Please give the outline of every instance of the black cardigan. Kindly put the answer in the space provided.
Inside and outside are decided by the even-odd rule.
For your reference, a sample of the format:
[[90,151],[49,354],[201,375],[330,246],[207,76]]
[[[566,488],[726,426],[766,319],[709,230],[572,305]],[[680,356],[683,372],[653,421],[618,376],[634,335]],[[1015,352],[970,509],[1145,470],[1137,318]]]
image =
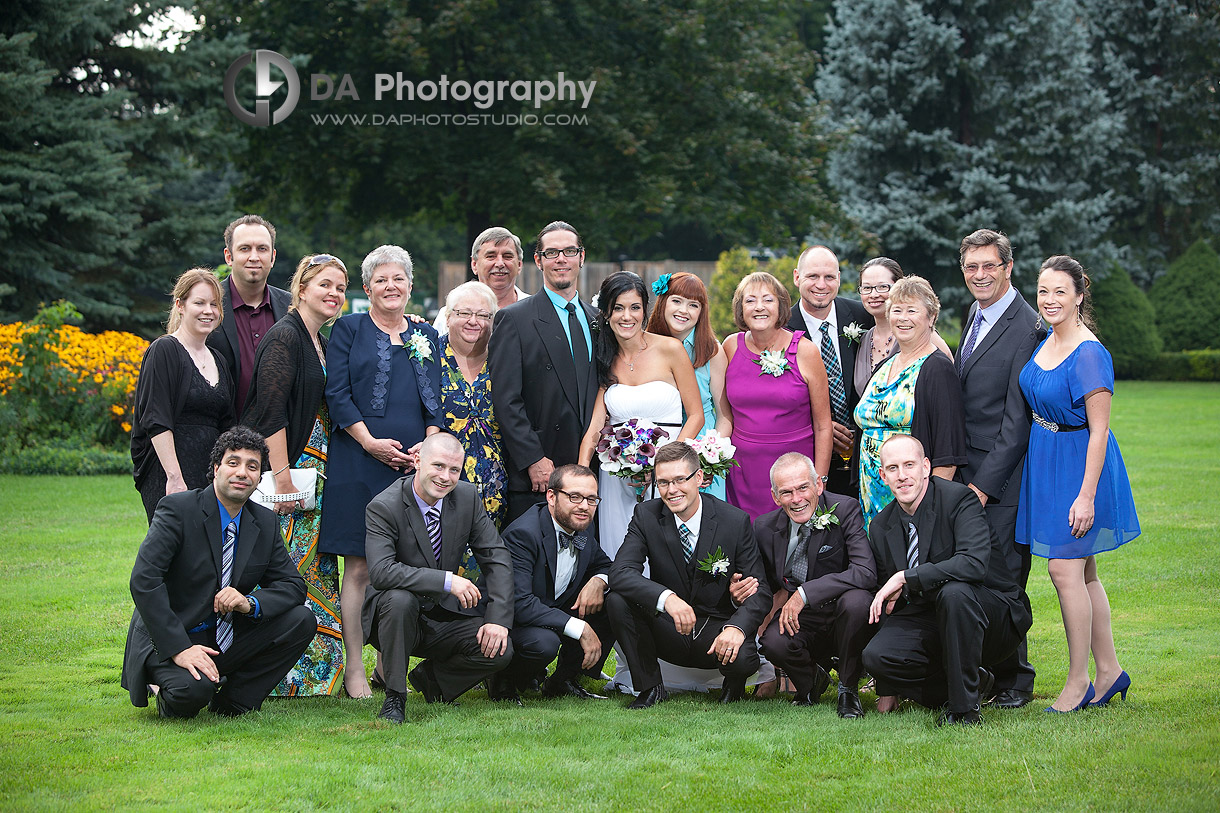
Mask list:
[[[318,409],[324,397],[326,377],[308,330],[298,313],[293,309],[269,330],[260,343],[255,359],[253,377],[241,422],[268,437],[286,428],[288,463],[295,466],[311,435]],[[318,336],[324,352],[326,347],[326,337]]]

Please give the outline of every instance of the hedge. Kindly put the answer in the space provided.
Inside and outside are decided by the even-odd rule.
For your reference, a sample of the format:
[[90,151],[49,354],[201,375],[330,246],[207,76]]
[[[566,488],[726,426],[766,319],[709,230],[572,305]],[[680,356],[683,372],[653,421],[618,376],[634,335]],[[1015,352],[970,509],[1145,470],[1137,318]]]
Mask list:
[[1174,381],[1220,381],[1220,350],[1204,349],[1160,354],[1155,365],[1146,371],[1145,378],[1149,380]]

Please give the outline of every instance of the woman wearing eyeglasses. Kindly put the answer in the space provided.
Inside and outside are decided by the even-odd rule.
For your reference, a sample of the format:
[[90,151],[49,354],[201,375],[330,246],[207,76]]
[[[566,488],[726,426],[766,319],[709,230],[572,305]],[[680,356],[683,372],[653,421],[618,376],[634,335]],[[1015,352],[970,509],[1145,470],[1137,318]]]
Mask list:
[[[460,440],[466,453],[462,478],[477,485],[486,512],[499,530],[504,516],[507,476],[503,461],[501,432],[495,418],[491,395],[491,381],[487,366],[488,346],[497,305],[496,296],[490,287],[478,281],[471,281],[455,287],[446,298],[446,336],[441,339],[441,383],[443,415],[447,430]],[[472,581],[478,580],[481,571],[468,548],[459,573]]]
[[443,425],[440,403],[441,382],[439,341],[431,325],[410,320],[404,313],[412,291],[413,265],[409,253],[397,245],[383,245],[368,253],[361,266],[363,288],[371,305],[366,313],[344,315],[334,326],[328,348],[326,397],[335,429],[331,440],[327,501],[319,550],[344,557],[340,602],[346,663],[343,687],[351,698],[372,696],[361,655],[364,639],[360,613],[369,579],[365,551],[364,511],[371,500],[411,468],[411,451]]
[[[298,263],[290,288],[292,303],[289,312],[264,335],[255,358],[252,381],[241,422],[259,431],[267,441],[277,494],[296,494],[289,468],[315,468],[322,476],[326,471],[330,421],[324,394],[326,382],[326,340],[319,331],[338,316],[343,307],[348,279],[346,268],[340,259],[327,254],[307,255]],[[318,477],[314,508],[305,511],[300,499],[276,503],[282,533],[291,556],[307,585],[307,602],[318,621],[317,634],[297,664],[271,693],[280,696],[335,694],[343,665],[343,653],[339,623],[338,567],[336,557],[319,553],[318,544],[323,503],[323,477]]]

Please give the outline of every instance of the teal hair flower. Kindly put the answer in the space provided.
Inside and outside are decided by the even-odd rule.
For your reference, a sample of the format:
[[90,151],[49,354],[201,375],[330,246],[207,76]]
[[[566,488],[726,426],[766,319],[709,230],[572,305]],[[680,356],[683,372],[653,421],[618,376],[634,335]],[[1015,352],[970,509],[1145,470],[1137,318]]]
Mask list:
[[652,292],[657,296],[661,296],[667,293],[669,281],[672,275],[667,273],[660,276],[651,286]]

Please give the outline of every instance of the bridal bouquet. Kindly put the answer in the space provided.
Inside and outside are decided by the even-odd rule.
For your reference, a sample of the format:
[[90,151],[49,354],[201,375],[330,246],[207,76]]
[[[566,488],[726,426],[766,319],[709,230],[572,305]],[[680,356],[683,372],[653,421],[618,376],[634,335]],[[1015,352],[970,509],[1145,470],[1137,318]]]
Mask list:
[[721,437],[715,430],[711,430],[694,439],[688,439],[684,441],[693,448],[699,456],[701,468],[704,474],[704,483],[709,483],[713,478],[726,476],[732,467],[739,465],[733,458],[737,449],[728,438]]
[[651,422],[637,419],[632,419],[622,424],[603,427],[596,450],[602,469],[618,477],[627,479],[634,488],[637,502],[641,502],[648,487],[656,451],[662,440],[669,437],[669,433]]

